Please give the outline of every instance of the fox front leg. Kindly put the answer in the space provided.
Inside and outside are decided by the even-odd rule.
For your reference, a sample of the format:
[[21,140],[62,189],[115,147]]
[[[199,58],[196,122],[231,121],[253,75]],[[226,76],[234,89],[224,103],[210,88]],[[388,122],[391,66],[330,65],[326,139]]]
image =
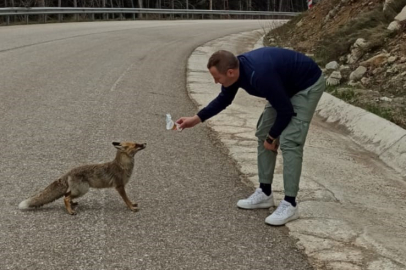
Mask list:
[[69,192],[65,194],[64,201],[66,209],[70,215],[75,215],[76,213],[72,208],[72,202],[71,193]]
[[132,203],[127,196],[124,186],[118,186],[120,187],[116,187],[116,189],[126,204],[129,208],[129,209],[133,211],[137,211],[137,203]]

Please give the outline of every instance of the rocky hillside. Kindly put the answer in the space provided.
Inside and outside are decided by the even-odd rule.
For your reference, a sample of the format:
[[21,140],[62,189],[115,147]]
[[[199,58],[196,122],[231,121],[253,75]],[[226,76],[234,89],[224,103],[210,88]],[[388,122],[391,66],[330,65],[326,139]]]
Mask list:
[[393,122],[406,129],[406,0],[390,0],[384,3],[379,0],[321,0],[311,9],[294,18],[286,24],[269,32],[265,39],[265,45],[272,46],[287,47],[305,53],[313,58],[323,69],[328,79],[327,91],[351,104],[361,107]]

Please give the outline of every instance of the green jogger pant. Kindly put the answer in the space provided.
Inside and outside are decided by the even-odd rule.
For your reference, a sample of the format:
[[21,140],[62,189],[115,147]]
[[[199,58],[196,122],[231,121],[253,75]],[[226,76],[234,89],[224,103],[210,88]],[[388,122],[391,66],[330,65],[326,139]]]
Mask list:
[[[290,99],[293,106],[294,110],[297,115],[292,118],[289,124],[279,137],[280,147],[283,159],[283,170],[284,190],[286,196],[296,197],[299,190],[299,184],[302,167],[303,149],[305,141],[307,136],[310,123],[318,103],[325,89],[325,81],[323,73],[316,83],[304,90],[299,92]],[[258,140],[258,145],[257,158],[259,182],[272,185],[277,153],[264,148],[264,142],[276,118],[276,110],[268,103],[265,108],[258,121],[256,133]]]

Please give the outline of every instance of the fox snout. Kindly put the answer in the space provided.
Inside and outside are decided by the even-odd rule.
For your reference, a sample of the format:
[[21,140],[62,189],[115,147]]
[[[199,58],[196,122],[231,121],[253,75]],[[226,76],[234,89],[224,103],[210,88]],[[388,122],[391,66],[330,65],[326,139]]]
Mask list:
[[146,148],[147,143],[142,143],[144,144],[140,144],[140,149],[142,149]]

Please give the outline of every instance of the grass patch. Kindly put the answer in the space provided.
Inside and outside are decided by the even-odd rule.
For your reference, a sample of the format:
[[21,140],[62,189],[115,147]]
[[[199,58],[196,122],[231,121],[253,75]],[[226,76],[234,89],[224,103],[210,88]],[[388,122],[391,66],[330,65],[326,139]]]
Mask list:
[[392,122],[396,122],[394,120],[394,116],[391,109],[387,108],[383,108],[374,104],[366,104],[364,107],[364,109],[370,112],[383,118]]
[[334,93],[332,92],[337,91],[338,87],[339,86],[334,86],[326,84],[326,87],[325,92],[330,93]]
[[352,89],[335,89],[330,93],[333,95],[338,98],[343,100],[349,103],[354,104],[357,102],[357,96],[356,92]]

